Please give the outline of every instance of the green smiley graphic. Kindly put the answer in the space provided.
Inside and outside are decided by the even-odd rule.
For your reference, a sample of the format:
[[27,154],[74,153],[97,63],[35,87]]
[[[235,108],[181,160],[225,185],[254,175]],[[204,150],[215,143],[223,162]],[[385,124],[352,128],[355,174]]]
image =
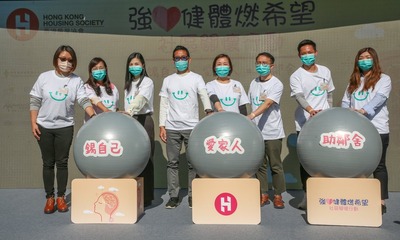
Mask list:
[[110,109],[114,106],[114,102],[110,100],[104,100],[103,102],[104,106],[105,106],[109,109]]
[[132,96],[128,97],[126,99],[129,105],[131,104],[131,101],[135,98]]
[[175,93],[174,91],[172,94],[175,99],[179,100],[183,100],[188,96],[188,92],[184,93],[184,91],[180,90],[179,90]]
[[54,94],[54,96],[52,92],[49,92],[50,96],[53,100],[58,101],[60,102],[65,100],[68,95],[69,94],[64,94],[57,91]]
[[[220,102],[225,106],[230,106],[234,105],[237,99],[236,98],[226,97],[224,98],[226,99],[220,99]],[[230,104],[225,102],[233,102]]]
[[316,87],[312,90],[311,89],[311,94],[315,96],[322,96],[325,92],[325,90],[322,90],[321,87],[318,86]]
[[358,101],[362,101],[366,100],[369,94],[369,92],[367,91],[360,91],[356,94],[357,93],[353,93],[353,95],[354,99]]
[[259,100],[259,99],[258,95],[257,97],[253,98],[253,104],[257,106],[259,106],[265,101],[263,100]]

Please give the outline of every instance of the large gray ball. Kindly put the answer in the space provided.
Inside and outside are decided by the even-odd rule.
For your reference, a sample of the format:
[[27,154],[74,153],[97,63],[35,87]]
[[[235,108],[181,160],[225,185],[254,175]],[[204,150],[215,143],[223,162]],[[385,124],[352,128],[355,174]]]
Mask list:
[[365,117],[358,113],[348,109],[342,108],[330,108],[319,113],[306,122],[299,134],[297,145],[297,151],[299,159],[303,167],[311,176],[326,177],[340,177],[344,178],[361,177],[367,177],[375,170],[380,160],[382,152],[382,145],[380,135],[372,123]]
[[108,178],[131,177],[136,177],[144,170],[150,155],[150,140],[143,126],[136,120],[131,117],[121,113],[111,112],[102,113],[85,123],[79,131],[74,142],[74,156],[76,164],[79,170],[86,176],[94,178]]
[[188,144],[188,158],[199,176],[213,178],[229,178],[250,177],[254,175],[262,163],[264,155],[264,142],[261,133],[254,123],[242,115],[232,112],[219,112],[206,117],[199,122],[193,130],[190,136]]

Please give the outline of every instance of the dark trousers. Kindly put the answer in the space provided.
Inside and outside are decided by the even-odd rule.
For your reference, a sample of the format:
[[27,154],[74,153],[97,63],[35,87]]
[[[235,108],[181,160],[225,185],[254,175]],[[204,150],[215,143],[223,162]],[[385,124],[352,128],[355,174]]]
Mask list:
[[382,153],[380,161],[377,167],[373,173],[374,178],[378,179],[380,181],[381,189],[381,198],[382,200],[387,199],[389,198],[388,193],[388,174],[386,166],[386,154],[389,143],[389,134],[380,134],[380,135],[382,142]]
[[152,118],[151,114],[145,114],[141,115],[135,115],[133,116],[145,129],[148,135],[150,140],[151,150],[150,158],[145,168],[141,174],[138,176],[144,178],[144,204],[147,205],[151,204],[151,202],[154,198],[154,166],[153,159],[155,146],[154,137],[155,139],[154,128],[154,122]]
[[[182,144],[184,145],[187,153],[188,149],[188,143],[190,135],[192,131],[191,129],[181,130],[172,130],[166,129],[167,140],[166,145],[167,159],[168,157],[167,166],[167,176],[168,192],[170,197],[179,197],[180,186],[179,173],[179,169],[180,153],[182,148]],[[196,178],[196,173],[189,159],[186,158],[188,166],[188,196],[192,198],[192,181]]]
[[41,133],[38,143],[41,151],[43,163],[43,179],[46,195],[46,197],[54,196],[55,165],[57,169],[56,175],[58,192],[57,193],[58,196],[63,196],[65,193],[68,180],[68,163],[69,153],[73,137],[73,133],[74,129],[73,126],[63,128],[53,129],[47,129],[39,125],[39,129]]
[[265,149],[265,153],[263,163],[256,173],[256,177],[260,182],[261,194],[268,194],[268,178],[267,167],[269,164],[271,170],[272,178],[272,183],[274,191],[274,195],[280,195],[286,191],[285,177],[283,168],[283,164],[280,156],[282,148],[282,139],[277,139],[273,140],[264,140]]
[[[307,188],[306,190],[307,186],[306,183],[309,177],[311,177],[309,173],[305,170],[301,164],[302,163],[299,163],[300,167],[300,176],[302,184],[302,189],[306,192]],[[297,138],[300,132],[298,130],[297,133]]]
[[302,188],[306,193],[307,187],[306,183],[308,179],[309,178],[311,177],[309,173],[305,170],[301,164],[300,162],[300,175],[302,184]]

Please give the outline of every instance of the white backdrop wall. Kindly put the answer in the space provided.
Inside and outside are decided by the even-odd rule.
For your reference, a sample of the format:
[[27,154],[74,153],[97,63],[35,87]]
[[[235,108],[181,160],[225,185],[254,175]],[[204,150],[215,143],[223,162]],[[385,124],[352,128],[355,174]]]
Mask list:
[[[5,29],[0,29],[0,79],[1,83],[0,140],[0,188],[42,188],[42,163],[39,148],[31,133],[29,114],[29,92],[40,73],[52,69],[52,59],[54,52],[59,45],[68,44],[74,48],[78,57],[78,67],[75,71],[85,82],[88,76],[87,66],[91,58],[99,56],[105,59],[108,65],[111,80],[117,87],[121,93],[120,106],[123,106],[123,90],[126,60],[129,54],[135,51],[141,52],[145,58],[148,73],[155,83],[155,112],[154,117],[156,128],[155,178],[157,187],[166,187],[166,162],[165,145],[158,137],[158,122],[159,100],[158,94],[164,77],[174,72],[174,66],[171,59],[172,51],[176,45],[184,45],[189,49],[192,57],[191,70],[202,75],[206,82],[213,80],[211,67],[214,57],[220,53],[227,53],[233,61],[233,71],[232,78],[241,81],[247,91],[251,80],[257,76],[255,69],[255,57],[259,52],[267,51],[275,55],[276,61],[273,72],[284,84],[285,89],[281,101],[281,107],[286,135],[282,156],[289,188],[299,188],[299,173],[295,150],[288,140],[295,134],[294,119],[295,100],[290,98],[289,77],[300,65],[296,50],[298,42],[307,38],[316,41],[318,51],[317,62],[330,68],[336,88],[334,95],[334,106],[339,106],[352,69],[355,55],[360,48],[369,46],[375,48],[378,52],[384,72],[391,76],[393,89],[389,100],[390,122],[390,142],[387,157],[391,191],[400,191],[398,155],[400,157],[399,114],[400,40],[400,21],[379,23],[301,32],[278,34],[228,37],[153,37],[76,33],[38,32],[34,38],[28,41],[18,41],[12,38]],[[76,167],[71,148],[70,161],[70,180],[83,177]],[[83,110],[77,107],[75,135],[83,123]],[[186,185],[185,171],[183,171],[182,186]]]

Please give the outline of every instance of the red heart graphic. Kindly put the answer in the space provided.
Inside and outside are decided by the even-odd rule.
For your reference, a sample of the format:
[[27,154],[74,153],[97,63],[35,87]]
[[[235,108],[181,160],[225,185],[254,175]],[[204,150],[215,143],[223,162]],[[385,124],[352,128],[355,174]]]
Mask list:
[[152,13],[152,17],[156,24],[168,32],[170,30],[179,22],[180,18],[180,10],[176,7],[172,7],[168,9],[164,7],[158,6],[154,8]]

